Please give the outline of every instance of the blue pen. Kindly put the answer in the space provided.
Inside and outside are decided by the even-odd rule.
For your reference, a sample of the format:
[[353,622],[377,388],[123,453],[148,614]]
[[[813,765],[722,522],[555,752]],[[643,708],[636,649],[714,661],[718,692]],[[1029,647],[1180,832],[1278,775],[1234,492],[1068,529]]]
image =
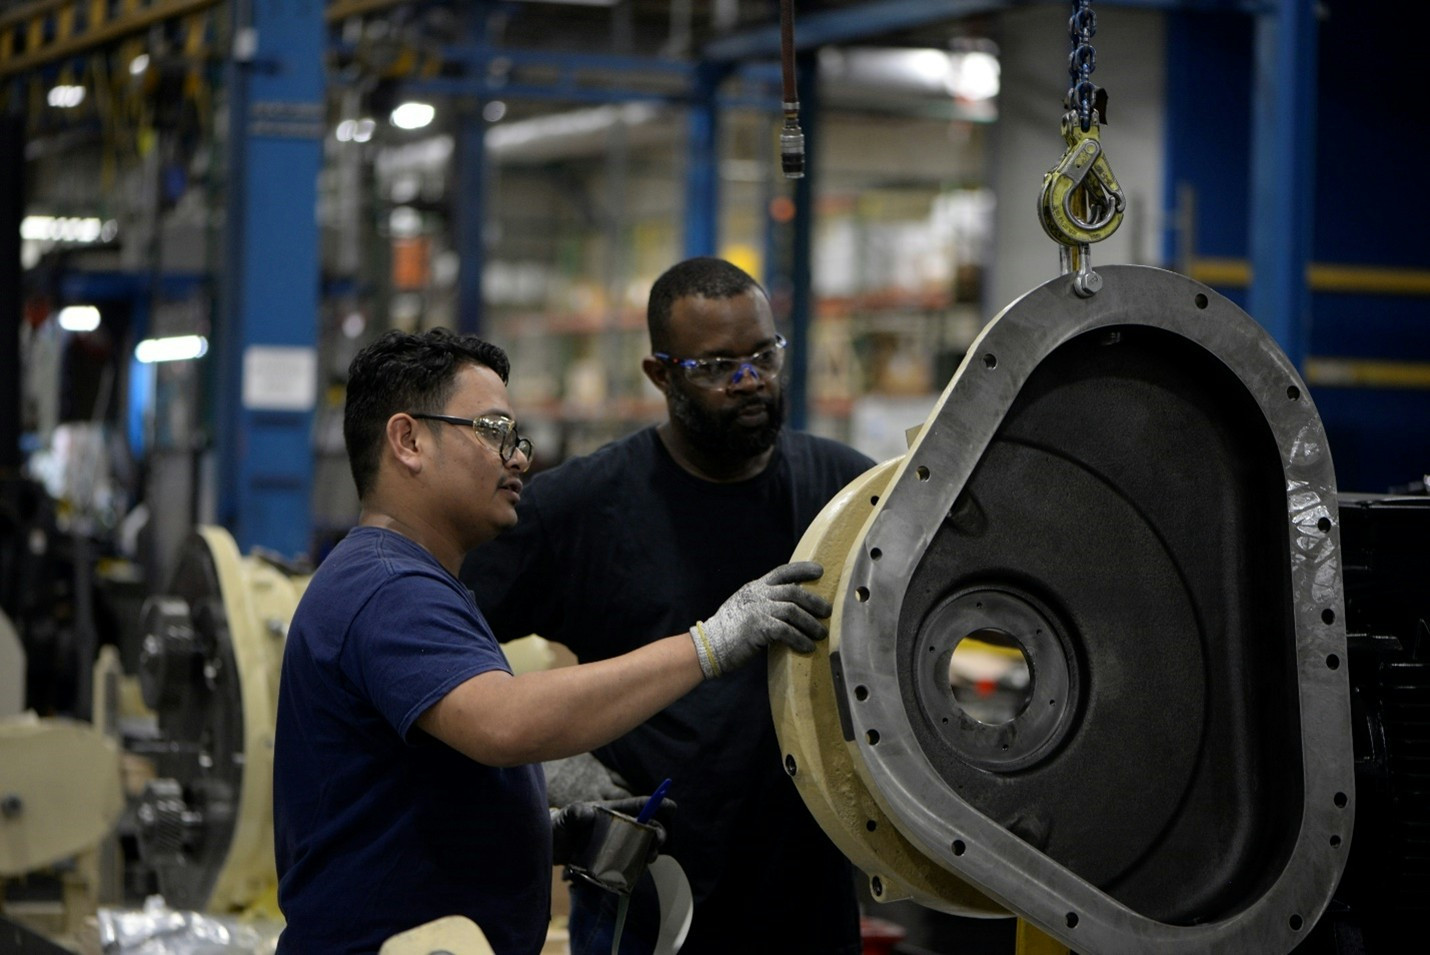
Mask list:
[[640,823],[647,823],[657,810],[671,783],[671,779],[667,778],[658,785],[653,793],[638,815],[636,821]]

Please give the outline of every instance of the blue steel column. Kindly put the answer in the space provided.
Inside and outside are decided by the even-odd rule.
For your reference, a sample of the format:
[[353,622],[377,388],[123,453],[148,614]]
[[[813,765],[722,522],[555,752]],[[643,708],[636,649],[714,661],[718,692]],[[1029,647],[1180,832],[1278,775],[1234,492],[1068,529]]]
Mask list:
[[457,191],[452,202],[455,213],[455,241],[459,264],[457,284],[457,327],[462,333],[482,334],[484,323],[484,292],[483,279],[485,259],[484,226],[486,214],[486,155],[485,142],[486,124],[482,116],[480,102],[473,100],[470,109],[463,109],[458,120],[456,166]]
[[1314,223],[1312,214],[1315,160],[1315,118],[1317,55],[1316,0],[1278,0],[1275,10],[1259,14],[1256,21],[1252,161],[1252,196],[1249,240],[1252,278],[1247,307],[1250,313],[1272,336],[1297,368],[1303,367],[1307,346],[1310,298],[1306,277]]
[[691,93],[686,179],[684,257],[714,255],[718,247],[719,231],[719,108],[717,100],[718,87],[729,71],[729,65],[721,63],[702,63],[695,70]]
[[[270,0],[233,4],[235,51],[227,72],[229,151],[227,214],[219,334],[218,521],[230,529],[243,552],[257,545],[291,556],[308,554],[311,545],[313,458],[311,435],[316,397],[316,345],[319,298],[319,238],[316,215],[317,185],[325,123],[323,64],[326,50],[324,5],[310,0]],[[261,388],[256,383],[277,368],[285,369]]]
[[795,182],[795,204],[791,275],[791,362],[788,416],[792,429],[803,430],[808,426],[810,330],[813,300],[811,270],[815,186],[819,164],[818,141],[818,72],[817,51],[805,51],[798,54],[796,82],[800,106],[799,118],[805,145],[805,175]]

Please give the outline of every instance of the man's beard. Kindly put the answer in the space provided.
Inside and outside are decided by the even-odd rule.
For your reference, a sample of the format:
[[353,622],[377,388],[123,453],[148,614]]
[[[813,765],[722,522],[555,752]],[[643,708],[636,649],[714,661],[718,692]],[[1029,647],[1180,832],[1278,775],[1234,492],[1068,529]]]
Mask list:
[[[773,447],[784,421],[785,405],[783,389],[779,389],[774,395],[754,394],[734,407],[717,411],[707,410],[677,386],[669,390],[669,410],[672,418],[680,424],[695,446],[708,455],[722,461],[741,461],[758,456]],[[766,410],[766,419],[756,427],[741,425],[738,420],[741,410],[757,404]]]

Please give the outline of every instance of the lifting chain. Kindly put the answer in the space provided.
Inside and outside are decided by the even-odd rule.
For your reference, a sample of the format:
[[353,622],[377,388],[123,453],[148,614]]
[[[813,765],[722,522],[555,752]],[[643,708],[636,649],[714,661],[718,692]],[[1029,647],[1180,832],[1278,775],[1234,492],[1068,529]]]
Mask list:
[[1068,23],[1072,49],[1069,58],[1070,85],[1065,99],[1061,130],[1068,148],[1056,166],[1045,175],[1039,201],[1039,218],[1045,232],[1059,245],[1063,274],[1074,273],[1074,289],[1082,298],[1096,293],[1102,282],[1090,266],[1090,244],[1108,238],[1121,224],[1126,200],[1105,156],[1098,130],[1106,115],[1106,92],[1097,87],[1090,78],[1096,64],[1096,51],[1090,42],[1096,31],[1096,17],[1089,0],[1072,0],[1074,11]]

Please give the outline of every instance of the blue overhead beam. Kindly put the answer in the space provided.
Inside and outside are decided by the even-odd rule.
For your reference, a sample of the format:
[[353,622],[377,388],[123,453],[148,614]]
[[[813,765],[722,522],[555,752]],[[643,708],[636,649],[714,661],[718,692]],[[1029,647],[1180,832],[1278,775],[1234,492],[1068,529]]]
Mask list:
[[[943,21],[954,20],[1003,9],[1010,6],[1009,0],[875,0],[868,3],[837,9],[797,15],[795,25],[795,44],[800,51],[862,39]],[[781,49],[781,31],[778,23],[711,41],[701,49],[701,58],[714,61],[737,61],[778,56]]]
[[[795,42],[799,51],[863,40],[904,30],[1000,11],[1019,4],[1011,0],[873,0],[863,4],[812,13],[796,13]],[[701,58],[713,61],[740,61],[778,56],[781,48],[780,26],[775,24],[716,39],[701,49]],[[1099,6],[1138,7],[1171,11],[1179,9],[1261,11],[1275,0],[1099,0]]]

